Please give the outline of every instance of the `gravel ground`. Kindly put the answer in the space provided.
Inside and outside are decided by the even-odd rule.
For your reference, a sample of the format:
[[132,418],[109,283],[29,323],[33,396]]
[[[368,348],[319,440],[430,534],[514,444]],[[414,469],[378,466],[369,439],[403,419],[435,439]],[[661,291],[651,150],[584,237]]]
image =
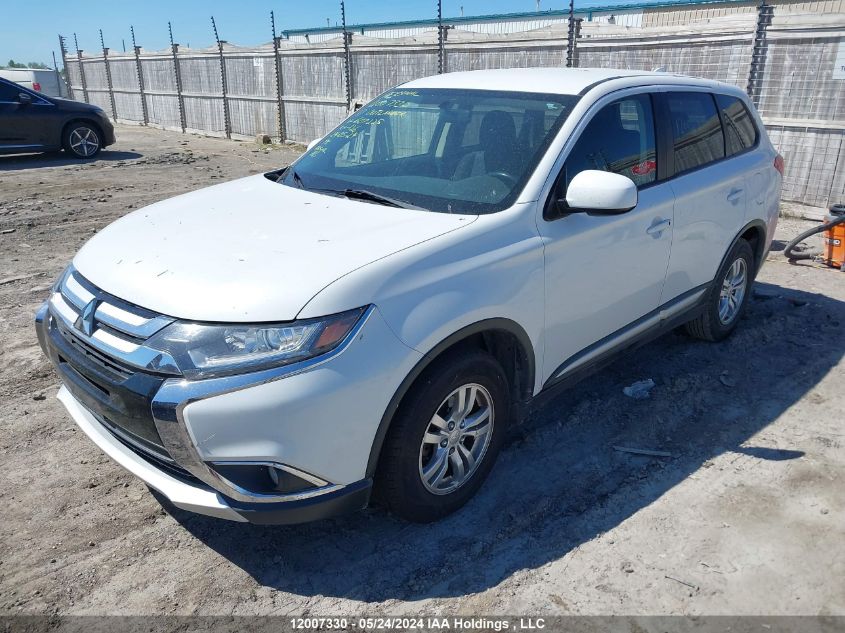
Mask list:
[[[120,126],[117,144],[95,161],[82,165],[59,156],[0,157],[0,505],[0,614],[425,614],[845,614],[845,363],[845,274],[815,265],[790,265],[775,251],[761,273],[745,320],[731,340],[713,346],[672,333],[624,358],[546,404],[513,435],[484,489],[463,511],[431,526],[406,525],[377,508],[340,519],[294,527],[257,527],[164,510],[142,484],[106,457],[78,430],[55,398],[58,380],[37,346],[31,319],[55,277],[89,235],[130,210],[176,194],[287,163],[296,155],[293,149],[258,150],[256,145]],[[648,377],[657,383],[648,400],[632,400],[621,393],[624,386]],[[812,223],[782,219],[777,238],[784,241]],[[667,451],[672,457],[654,458],[615,451],[614,445]]]

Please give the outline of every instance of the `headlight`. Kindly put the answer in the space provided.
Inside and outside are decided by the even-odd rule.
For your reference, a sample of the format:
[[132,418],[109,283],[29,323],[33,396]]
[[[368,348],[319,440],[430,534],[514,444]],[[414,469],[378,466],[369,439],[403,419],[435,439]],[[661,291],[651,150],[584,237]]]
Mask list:
[[364,307],[327,317],[276,324],[209,324],[185,322],[176,322],[160,331],[146,342],[147,346],[170,354],[186,378],[193,379],[206,378],[265,369],[288,364],[321,355],[332,350],[342,342],[365,312]]

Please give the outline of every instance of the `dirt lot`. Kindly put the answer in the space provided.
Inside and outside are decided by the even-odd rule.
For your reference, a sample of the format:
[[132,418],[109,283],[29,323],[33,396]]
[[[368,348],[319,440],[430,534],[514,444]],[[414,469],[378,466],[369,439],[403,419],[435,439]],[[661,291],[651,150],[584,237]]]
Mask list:
[[[57,378],[37,347],[31,320],[52,281],[91,234],[128,211],[169,196],[287,163],[294,150],[258,151],[256,145],[120,126],[117,144],[93,163],[79,165],[60,157],[0,157],[0,484],[0,613],[127,614],[435,614],[845,614],[845,274],[831,269],[790,265],[775,251],[762,271],[746,319],[732,340],[712,346],[673,333],[627,357],[546,405],[513,436],[481,494],[463,511],[433,526],[408,525],[376,508],[345,518],[297,527],[259,528],[163,510],[144,486],[105,456],[77,429],[56,399]],[[646,377],[657,382],[649,399],[636,401],[622,394],[623,387]],[[614,445],[669,451],[669,458],[644,457],[615,451]],[[787,239],[811,223],[783,220],[778,238]]]

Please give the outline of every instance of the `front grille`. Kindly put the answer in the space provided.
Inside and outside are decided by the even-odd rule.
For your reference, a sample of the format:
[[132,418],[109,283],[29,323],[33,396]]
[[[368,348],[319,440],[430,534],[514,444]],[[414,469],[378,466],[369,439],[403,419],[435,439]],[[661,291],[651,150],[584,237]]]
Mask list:
[[175,462],[163,449],[158,447],[154,448],[125,432],[115,425],[109,420],[93,411],[89,411],[102,426],[107,431],[124,446],[140,457],[173,477],[194,485],[207,486]]
[[128,303],[97,288],[71,267],[63,276],[50,300],[48,314],[42,325],[47,353],[59,371],[66,386],[79,402],[98,416],[106,427],[126,440],[169,459],[152,417],[151,402],[166,377],[180,374],[171,363],[161,363],[164,354],[145,345],[147,339],[172,322],[171,318]]
[[100,368],[112,374],[117,378],[125,379],[130,377],[133,373],[131,369],[123,365],[97,350],[61,324],[57,322],[57,328],[62,337],[71,345],[93,363],[97,364]]

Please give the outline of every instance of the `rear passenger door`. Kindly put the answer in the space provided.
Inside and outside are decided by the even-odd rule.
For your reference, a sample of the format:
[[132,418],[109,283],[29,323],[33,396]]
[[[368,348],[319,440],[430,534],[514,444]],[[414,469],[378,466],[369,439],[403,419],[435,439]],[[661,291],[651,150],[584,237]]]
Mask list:
[[726,143],[719,112],[714,95],[706,91],[680,91],[670,90],[662,93],[663,132],[672,140],[670,154],[673,158],[671,185],[675,198],[674,231],[671,256],[661,303],[666,303],[685,293],[703,287],[714,279],[726,251],[745,222],[748,194],[747,171],[734,159],[726,159]]

